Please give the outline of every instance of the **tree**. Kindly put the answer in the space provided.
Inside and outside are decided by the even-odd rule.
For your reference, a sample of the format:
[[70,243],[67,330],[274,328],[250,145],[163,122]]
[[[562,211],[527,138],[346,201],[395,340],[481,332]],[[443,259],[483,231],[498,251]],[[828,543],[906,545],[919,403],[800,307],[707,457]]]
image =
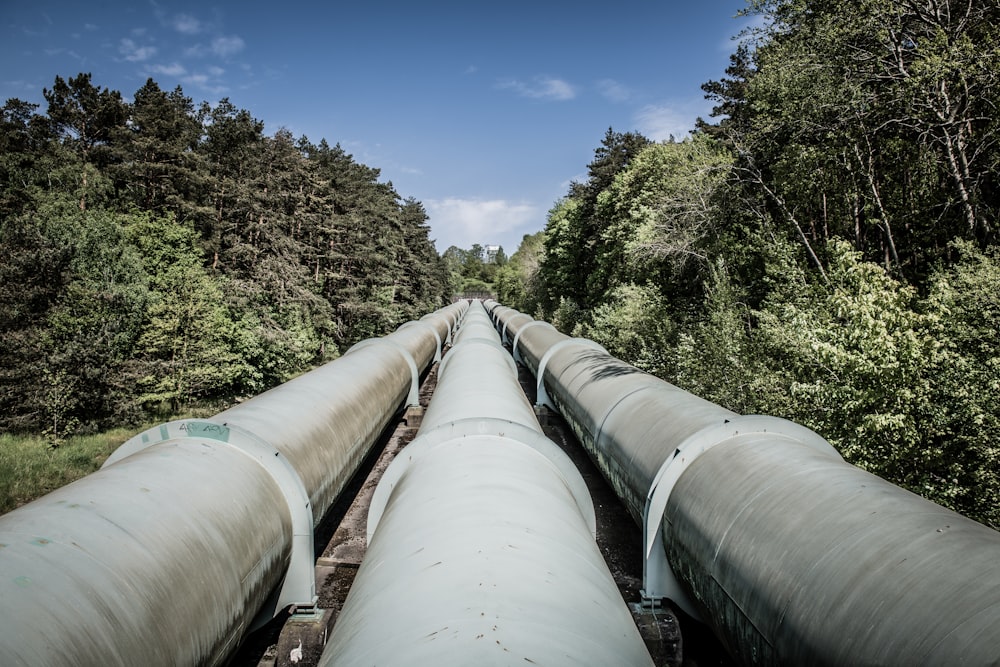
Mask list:
[[1000,9],[988,3],[930,3],[854,0],[850,2],[763,0],[751,4],[749,12],[765,15],[768,25],[749,49],[738,51],[730,71],[734,78],[706,84],[705,90],[718,102],[717,111],[731,115],[718,126],[741,159],[738,164],[746,188],[760,193],[761,212],[803,246],[818,272],[824,272],[823,244],[834,235],[849,239],[864,255],[912,281],[925,279],[934,260],[948,253],[949,242],[955,235],[990,243],[996,240],[992,222],[996,208],[993,166],[997,161],[997,121],[992,111],[998,97],[996,34]]
[[731,174],[732,159],[725,147],[704,133],[697,133],[686,141],[651,144],[645,148],[598,198],[596,214],[609,222],[602,236],[604,252],[596,257],[598,281],[613,291],[621,284],[672,281],[672,301],[701,296],[699,284],[711,262],[722,230],[722,211],[718,203],[719,195]]
[[149,79],[135,94],[127,132],[121,134],[119,149],[123,156],[123,163],[116,178],[139,209],[165,214],[170,212],[180,219],[192,218],[198,227],[204,228],[210,224],[210,208],[206,207],[208,192],[208,166],[203,155],[198,151],[204,131],[191,99],[178,87],[170,93],[163,92],[153,79]]
[[246,356],[252,351],[253,336],[240,329],[226,303],[220,281],[205,271],[193,226],[175,221],[172,216],[154,217],[147,214],[135,219],[127,229],[130,238],[145,259],[151,261],[150,294],[143,330],[137,341],[136,362],[139,388],[144,392],[137,399],[152,408],[166,403],[173,412],[197,399],[258,391],[262,389],[262,374],[247,362]]
[[429,219],[425,209],[421,203],[411,197],[404,200],[400,213],[404,245],[406,249],[406,261],[401,263],[402,274],[400,278],[407,288],[410,306],[406,316],[415,319],[442,306],[450,295],[446,287],[448,283],[446,267],[429,236],[430,230],[426,223]]
[[609,127],[600,147],[595,150],[595,158],[588,166],[588,179],[585,183],[572,182],[567,197],[550,211],[546,227],[546,252],[541,274],[547,285],[548,296],[545,306],[548,312],[564,299],[581,306],[585,309],[594,303],[594,295],[603,295],[608,287],[596,270],[596,258],[605,252],[603,236],[607,221],[597,213],[597,198],[650,142],[638,133],[618,133]]
[[54,138],[44,117],[36,113],[38,106],[15,98],[8,100],[0,110],[0,209],[5,217],[18,216],[33,210],[33,199],[37,192],[37,183],[45,177],[44,158]]
[[91,83],[91,73],[71,77],[68,82],[57,75],[52,89],[44,89],[43,94],[48,104],[48,118],[57,135],[77,154],[82,158],[84,165],[80,178],[84,190],[79,201],[80,210],[85,210],[87,203],[88,165],[100,169],[107,166],[111,158],[110,144],[115,134],[124,127],[127,116],[127,109],[118,92],[98,88]]
[[5,259],[0,264],[0,429],[11,431],[32,430],[41,431],[46,420],[39,381],[39,370],[46,362],[46,351],[42,342],[46,330],[47,318],[67,280],[72,253],[70,249],[47,234],[45,229],[33,221],[6,219],[0,227],[0,251]]
[[994,527],[1000,527],[1000,449],[993,434],[1000,425],[1000,411],[994,399],[1000,383],[1000,345],[995,334],[1000,320],[1000,258],[996,246],[983,253],[970,242],[964,241],[953,244],[959,259],[951,266],[937,268],[930,278],[930,290],[922,310],[927,314],[928,331],[936,343],[928,368],[931,394],[923,426],[924,459],[926,468],[917,491]]
[[0,268],[0,425],[5,428],[48,429],[56,440],[76,426],[88,428],[133,417],[137,399],[153,408],[219,400],[259,392],[338,354],[338,349],[362,338],[379,335],[440,305],[449,292],[446,268],[429,237],[426,210],[414,199],[402,200],[390,183],[379,182],[379,170],[358,163],[339,146],[315,145],[282,129],[267,137],[262,123],[227,100],[196,107],[179,87],[167,93],[150,78],[126,105],[118,92],[96,87],[87,73],[44,90],[49,115],[20,100],[8,100],[0,117],[0,243],[6,260]]
[[72,210],[67,214],[46,219],[40,216],[5,226],[1,245],[7,257],[0,294],[7,317],[0,325],[0,333],[6,353],[1,356],[3,401],[10,414],[9,428],[47,430],[55,443],[78,425],[98,426],[135,416],[127,397],[127,363],[139,332],[147,298],[144,268],[136,252],[126,243],[119,218],[105,212]]

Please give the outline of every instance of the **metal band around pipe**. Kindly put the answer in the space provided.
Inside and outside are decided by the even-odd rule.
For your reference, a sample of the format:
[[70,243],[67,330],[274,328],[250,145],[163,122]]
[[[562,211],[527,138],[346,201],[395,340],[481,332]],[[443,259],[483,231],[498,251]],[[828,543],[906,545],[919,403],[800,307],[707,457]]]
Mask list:
[[501,335],[501,343],[508,340],[507,335],[507,329],[510,324],[519,317],[523,317],[528,319],[530,321],[534,320],[531,316],[524,313],[519,313],[504,321],[502,329],[500,333]]
[[550,399],[544,385],[544,378],[546,366],[553,355],[563,348],[575,344],[590,348],[608,354],[607,350],[599,344],[591,340],[583,338],[569,338],[559,342],[547,349],[539,363],[536,379],[536,404],[546,406],[554,410],[558,409]]
[[[464,345],[485,345],[494,348],[498,347],[496,342],[482,337],[466,338],[459,341],[451,348],[453,351]],[[454,357],[450,354],[445,356],[442,360],[438,370],[439,376],[443,373],[449,362],[449,360]],[[514,377],[517,378],[517,369],[516,364],[511,356],[505,354],[504,358],[509,361],[509,366]]]
[[270,444],[244,429],[211,420],[197,419],[183,419],[162,424],[135,436],[114,451],[101,467],[106,468],[131,455],[158,444],[171,440],[192,439],[210,440],[225,444],[253,458],[266,469],[277,484],[286,500],[291,517],[293,538],[290,564],[281,588],[261,611],[254,623],[255,628],[271,620],[278,611],[290,605],[313,607],[317,600],[315,585],[313,515],[308,493],[301,479],[289,460]]
[[781,418],[759,415],[746,415],[733,418],[697,431],[681,442],[658,470],[647,496],[642,527],[643,531],[643,588],[641,593],[645,602],[655,604],[658,599],[668,598],[674,601],[693,617],[700,618],[699,612],[677,580],[667,560],[663,542],[662,519],[672,490],[682,473],[704,452],[721,443],[749,434],[768,434],[785,437],[803,444],[837,459],[843,460],[836,449],[820,436],[806,427]]
[[442,443],[469,436],[491,435],[508,439],[532,448],[540,453],[556,468],[573,497],[592,534],[596,537],[596,516],[590,494],[585,482],[572,462],[559,447],[542,433],[522,424],[504,419],[485,417],[476,417],[448,422],[418,435],[406,448],[407,456],[397,457],[385,472],[373,494],[368,513],[367,538],[369,542],[377,527],[393,489],[405,473],[411,462],[419,457],[421,453]]
[[412,326],[424,326],[430,328],[436,340],[436,351],[433,360],[434,363],[441,361],[443,344],[440,336],[436,328],[429,322],[425,320],[412,320],[401,325],[399,329],[403,329]]
[[398,343],[388,338],[370,338],[359,342],[347,350],[345,356],[353,351],[376,345],[388,345],[400,353],[409,366],[411,373],[411,384],[407,400],[407,405],[414,406],[419,404],[420,372],[414,359],[410,353]]
[[519,340],[523,332],[529,328],[538,325],[543,325],[555,330],[555,328],[548,322],[541,320],[533,320],[520,327],[514,337],[511,350],[514,360],[519,363],[523,363],[523,358],[518,349]]

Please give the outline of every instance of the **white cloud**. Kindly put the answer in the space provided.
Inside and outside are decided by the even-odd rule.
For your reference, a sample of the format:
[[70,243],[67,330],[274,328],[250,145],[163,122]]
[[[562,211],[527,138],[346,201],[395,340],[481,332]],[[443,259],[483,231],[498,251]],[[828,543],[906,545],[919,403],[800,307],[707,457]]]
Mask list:
[[153,65],[148,68],[149,73],[177,79],[186,87],[196,87],[206,92],[214,94],[222,94],[228,92],[228,87],[221,82],[220,78],[225,71],[221,68],[212,66],[203,71],[190,71],[180,64],[175,62],[168,65]]
[[452,245],[466,250],[476,243],[481,245],[496,244],[504,245],[505,251],[510,255],[517,247],[506,247],[514,241],[519,241],[522,233],[532,233],[538,229],[529,229],[545,213],[536,206],[525,202],[512,202],[500,199],[489,200],[454,198],[423,200],[430,219],[431,236],[436,239],[436,246],[441,253]]
[[176,77],[180,77],[185,75],[187,71],[183,66],[178,63],[173,63],[168,65],[154,65],[150,67],[151,72],[165,76]]
[[598,82],[598,88],[602,96],[613,102],[624,102],[631,98],[631,91],[624,85],[612,79],[604,79]]
[[130,39],[125,38],[120,41],[119,51],[127,61],[134,62],[143,62],[155,55],[157,51],[155,47],[151,46],[140,46]]
[[712,104],[702,101],[698,103],[683,103],[663,105],[647,105],[637,112],[634,119],[638,129],[643,135],[655,141],[663,141],[672,136],[677,140],[683,140],[695,127],[695,121],[700,116],[707,118]]
[[231,89],[221,80],[216,72],[216,68],[209,68],[208,73],[200,72],[193,72],[182,79],[183,83],[187,86],[195,86],[208,93],[215,95],[220,95],[228,92]]
[[213,39],[211,46],[213,52],[218,56],[223,57],[236,54],[244,49],[245,43],[243,39],[237,36],[224,36]]
[[183,34],[193,35],[201,32],[202,28],[201,22],[196,18],[186,14],[179,14],[174,17],[171,22],[172,27],[177,31]]
[[560,79],[538,76],[527,82],[512,79],[503,81],[498,84],[498,88],[512,90],[524,97],[557,101],[563,101],[572,99],[576,97],[576,89],[569,83]]

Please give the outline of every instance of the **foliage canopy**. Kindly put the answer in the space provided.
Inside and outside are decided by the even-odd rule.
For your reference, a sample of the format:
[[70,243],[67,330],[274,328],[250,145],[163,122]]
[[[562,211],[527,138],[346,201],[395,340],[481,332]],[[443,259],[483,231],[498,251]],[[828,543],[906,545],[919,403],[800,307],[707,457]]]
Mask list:
[[338,145],[316,144],[282,130],[266,137],[263,124],[227,100],[197,106],[180,88],[167,92],[150,79],[126,102],[119,93],[93,84],[90,74],[79,74],[45,89],[46,112],[18,99],[7,100],[0,116],[0,272],[0,430],[46,431],[54,444],[73,431],[135,421],[148,412],[253,395],[336,355],[344,345],[388,330],[441,305],[450,292],[446,268],[429,237],[426,212],[418,201],[401,199],[389,183],[379,182],[379,171],[358,163]]
[[550,321],[567,333],[595,338],[614,355],[738,412],[774,414],[808,425],[830,440],[851,462],[991,525],[1000,526],[1000,461],[995,436],[1000,409],[992,399],[1000,388],[1000,265],[997,256],[1000,148],[1000,7],[997,3],[893,0],[750,0],[745,13],[760,18],[738,44],[724,79],[703,85],[715,105],[714,121],[700,120],[696,131],[685,140],[653,143],[636,134],[608,131],[596,151],[585,183],[574,183],[550,211],[542,239],[529,238],[513,256],[501,296],[508,304]]

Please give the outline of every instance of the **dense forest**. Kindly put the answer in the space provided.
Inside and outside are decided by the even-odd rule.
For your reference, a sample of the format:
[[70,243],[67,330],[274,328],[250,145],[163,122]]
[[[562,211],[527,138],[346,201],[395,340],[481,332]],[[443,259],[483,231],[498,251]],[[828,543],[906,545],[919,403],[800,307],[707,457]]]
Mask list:
[[1000,2],[987,0],[749,0],[746,14],[757,19],[736,45],[725,77],[702,86],[716,109],[687,139],[653,142],[636,132],[606,131],[586,172],[550,210],[545,229],[525,237],[514,255],[489,257],[481,246],[437,254],[429,237],[426,211],[337,146],[275,132],[228,101],[195,104],[180,88],[165,92],[151,79],[129,101],[80,74],[44,90],[46,109],[12,98],[2,108],[0,134],[0,431],[46,432],[55,445],[67,434],[167,415],[193,403],[224,403],[250,396],[338,355],[345,346],[436,308],[454,291],[495,291],[500,301],[604,344],[614,355],[734,411],[784,416],[818,431],[861,467],[992,526],[1000,527],[1000,273]]
[[475,244],[468,250],[450,246],[441,256],[447,268],[455,294],[477,296],[485,294],[495,295],[495,283],[502,267],[506,265],[507,258],[502,246],[495,246],[492,252],[480,244]]
[[100,87],[83,73],[44,89],[47,110],[14,98],[4,103],[0,128],[0,426],[0,431],[46,432],[55,445],[67,434],[172,413],[188,405],[230,401],[254,395],[338,354],[348,345],[440,307],[451,292],[451,275],[428,237],[427,214],[419,201],[401,198],[389,183],[379,182],[379,171],[358,163],[338,145],[316,144],[282,130],[265,137],[263,123],[225,100],[197,105],[178,88],[167,93],[151,79],[127,103],[119,92]]
[[737,411],[784,416],[817,430],[861,467],[997,528],[1000,524],[1000,261],[997,212],[1000,205],[1000,4],[989,0],[752,0],[746,13],[759,19],[736,47],[725,78],[703,85],[716,110],[684,141],[651,142],[638,133],[607,131],[582,182],[575,182],[550,211],[545,230],[526,239],[496,276],[500,301],[549,320],[568,333],[594,338],[615,354],[658,376]]

